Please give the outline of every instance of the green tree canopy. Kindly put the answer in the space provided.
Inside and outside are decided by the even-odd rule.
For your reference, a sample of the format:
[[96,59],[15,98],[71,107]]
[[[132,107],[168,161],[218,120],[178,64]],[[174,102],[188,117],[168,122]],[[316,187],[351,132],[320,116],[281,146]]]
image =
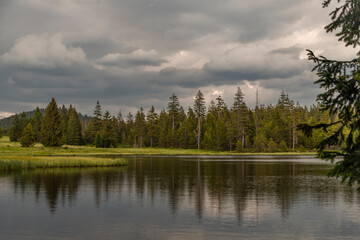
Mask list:
[[197,123],[197,128],[196,133],[197,131],[197,148],[200,149],[200,145],[201,133],[202,120],[205,115],[206,108],[205,105],[205,100],[203,95],[201,91],[199,90],[194,100],[194,112],[196,116],[198,124]]
[[144,140],[146,128],[145,115],[143,112],[143,108],[140,108],[140,109],[135,116],[135,130],[134,128],[135,133],[137,146],[142,147],[143,147]]
[[[321,141],[318,151],[318,157],[328,160],[333,160],[337,157],[343,157],[340,161],[336,162],[332,170],[329,174],[331,176],[341,177],[344,183],[346,180],[350,185],[354,183],[360,183],[360,136],[359,132],[360,126],[360,72],[359,67],[360,59],[358,58],[348,61],[330,60],[323,56],[316,56],[312,51],[308,50],[308,58],[316,64],[313,70],[317,72],[318,79],[315,83],[325,90],[317,98],[323,111],[327,111],[332,115],[338,116],[336,120],[329,123],[324,123],[312,125],[303,124],[298,126],[310,137],[315,129],[320,129],[329,130],[331,127],[336,129],[334,132]],[[360,4],[358,0],[338,0],[335,2],[340,3],[331,14],[331,23],[325,27],[327,32],[332,32],[337,31],[336,36],[348,46],[357,47],[360,43],[360,23],[359,19],[360,13]],[[331,146],[343,146],[340,151],[328,150]],[[325,0],[322,7],[329,7],[333,0]]]
[[39,108],[38,106],[35,111],[34,117],[31,120],[31,122],[33,129],[35,140],[36,142],[40,142],[40,137],[42,125],[42,117],[43,117]]
[[68,120],[66,133],[66,144],[73,145],[83,145],[84,142],[82,134],[82,127],[80,121],[79,116],[75,108],[71,107],[69,109],[68,116]]
[[51,102],[50,102],[45,110],[45,114],[43,118],[44,119],[41,134],[41,142],[44,146],[49,147],[55,147],[63,145],[62,134],[61,118],[57,104],[54,98],[52,98]]
[[245,141],[248,119],[249,118],[248,113],[248,109],[245,102],[244,97],[244,95],[240,87],[238,87],[237,91],[234,98],[234,101],[232,109],[232,119],[234,124],[232,131],[237,133],[236,136],[236,142],[240,141],[242,145],[238,145],[236,146],[239,151],[240,147],[242,150],[245,146]]
[[154,106],[152,106],[149,111],[146,117],[147,121],[148,136],[149,136],[150,147],[154,147],[152,146],[157,142],[158,134],[158,123],[159,117],[155,110]]
[[168,113],[171,119],[172,123],[172,131],[176,130],[175,129],[175,125],[177,125],[180,109],[180,104],[177,96],[173,93],[173,94],[170,98],[167,109],[168,109]]
[[35,139],[33,131],[33,128],[31,123],[28,123],[28,124],[24,129],[22,132],[22,136],[19,140],[22,147],[31,147],[35,143]]
[[9,135],[10,141],[15,142],[19,140],[21,136],[22,132],[22,126],[20,121],[19,116],[20,115],[16,114],[15,115],[12,122],[11,128],[9,130]]
[[92,117],[89,124],[87,133],[86,137],[86,141],[89,143],[94,143],[97,132],[100,132],[102,127],[102,112],[100,103],[97,101],[95,106],[94,113],[94,117]]

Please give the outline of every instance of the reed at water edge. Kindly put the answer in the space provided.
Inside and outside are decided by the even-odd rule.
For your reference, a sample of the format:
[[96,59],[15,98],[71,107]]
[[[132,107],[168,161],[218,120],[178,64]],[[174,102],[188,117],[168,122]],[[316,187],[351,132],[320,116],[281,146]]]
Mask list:
[[0,170],[19,170],[24,169],[47,168],[53,168],[76,167],[108,167],[123,166],[127,165],[127,161],[123,159],[119,158],[111,159],[113,158],[82,157],[44,156],[0,156]]

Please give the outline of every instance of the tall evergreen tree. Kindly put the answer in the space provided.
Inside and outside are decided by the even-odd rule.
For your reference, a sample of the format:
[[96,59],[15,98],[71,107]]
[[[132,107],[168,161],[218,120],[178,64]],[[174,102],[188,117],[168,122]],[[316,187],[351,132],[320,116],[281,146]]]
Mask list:
[[44,120],[43,122],[41,134],[41,142],[44,146],[49,147],[54,147],[61,146],[63,143],[62,138],[62,134],[61,117],[58,108],[57,104],[54,98],[52,98],[51,102],[50,102],[45,110]]
[[19,140],[22,147],[31,147],[35,143],[35,139],[31,123],[28,123],[28,124],[24,129],[22,133],[22,135],[20,139]]
[[141,107],[140,109],[137,113],[135,117],[135,128],[134,130],[137,142],[137,143],[140,148],[143,147],[144,140],[145,134],[146,128],[145,130],[146,125],[145,120],[145,116]]
[[176,126],[178,122],[178,117],[180,110],[180,104],[177,96],[173,93],[173,94],[170,98],[170,100],[167,107],[169,116],[171,118],[172,128],[171,126],[172,131],[174,131]]
[[100,132],[98,132],[96,133],[95,142],[95,147],[98,148],[103,148],[104,145],[103,144],[102,138]]
[[133,116],[131,112],[129,112],[127,118],[126,126],[125,130],[126,134],[126,144],[129,146],[134,147],[135,143],[134,138],[134,120]]
[[175,147],[177,138],[176,135],[176,131],[178,128],[180,123],[179,120],[181,107],[177,96],[173,93],[173,94],[170,98],[167,109],[168,109],[168,115],[171,121],[171,126],[170,139],[170,143],[171,147]]
[[19,140],[21,136],[22,132],[22,125],[20,121],[19,116],[20,115],[16,114],[15,115],[12,122],[11,128],[9,130],[9,135],[10,141],[15,142]]
[[227,132],[226,123],[228,122],[229,118],[229,112],[226,104],[221,96],[218,96],[217,100],[216,111],[215,132],[216,130],[216,149],[219,150],[223,150],[226,148],[227,136]]
[[38,106],[35,111],[34,117],[31,119],[31,123],[33,128],[33,131],[35,139],[36,142],[40,142],[40,137],[42,125],[42,119],[43,117],[41,112]]
[[[64,106],[66,105],[62,105],[62,108],[60,110],[61,121],[62,135],[62,139],[64,144],[66,144],[67,140],[67,133],[68,127],[69,113],[68,109]],[[71,108],[72,108],[71,104],[70,107]]]
[[216,113],[216,107],[213,108],[213,107],[212,103],[209,107],[209,110],[207,115],[206,116],[206,120],[204,126],[204,132],[202,142],[203,147],[206,149],[216,149]]
[[[333,115],[337,115],[337,121],[324,124],[317,124],[312,126],[306,125],[299,126],[309,137],[315,129],[328,129],[336,127],[336,130],[322,141],[318,150],[318,157],[329,160],[333,160],[340,155],[343,160],[337,161],[330,173],[331,176],[342,177],[342,181],[348,181],[349,184],[360,183],[359,158],[360,160],[360,136],[359,132],[360,120],[360,102],[359,97],[360,87],[359,83],[360,79],[360,52],[357,52],[357,57],[349,61],[344,61],[330,60],[323,56],[317,57],[312,51],[308,50],[308,58],[316,64],[312,71],[316,71],[319,78],[315,83],[319,84],[320,88],[324,88],[325,92],[319,95],[317,99],[321,104],[323,110],[328,112]],[[335,1],[329,0],[323,0],[323,7],[329,7],[332,2],[337,2],[336,9],[330,13],[332,22],[325,27],[327,32],[338,31],[336,36],[348,46],[356,47],[360,45],[360,26],[359,22],[360,10],[358,0]],[[338,146],[340,145],[344,146],[341,151],[327,150],[329,146]]]
[[203,95],[201,91],[199,90],[194,100],[194,112],[196,116],[197,120],[197,148],[200,149],[201,133],[201,131],[202,121],[205,115],[206,108],[205,107],[205,100]]
[[116,118],[111,116],[109,112],[110,111],[106,111],[104,115],[103,120],[101,127],[101,136],[104,149],[105,148],[116,147],[117,145],[116,131],[117,123]]
[[91,119],[89,123],[88,130],[86,134],[86,142],[91,143],[91,144],[94,143],[97,132],[100,132],[102,127],[102,113],[101,106],[99,101],[97,101],[94,111],[94,115]]
[[211,101],[208,112],[206,116],[206,121],[204,122],[203,129],[204,129],[203,144],[204,148],[210,149],[221,150],[225,150],[227,147],[227,132],[226,125],[228,118],[228,110],[226,105],[222,97],[218,96],[216,99],[217,103]]
[[189,106],[188,111],[186,117],[182,122],[180,129],[179,137],[180,141],[180,146],[183,148],[196,148],[197,141],[196,134],[197,123],[196,116],[192,108],[190,107]]
[[234,98],[233,109],[232,107],[233,115],[232,113],[234,125],[235,128],[234,131],[236,134],[236,141],[240,141],[241,143],[241,148],[242,150],[245,146],[246,130],[248,119],[248,113],[246,104],[244,100],[244,95],[240,87],[238,87],[237,91]]
[[168,134],[169,130],[168,126],[168,122],[169,122],[167,113],[163,110],[160,112],[158,124],[159,124],[159,146],[162,147],[169,147]]
[[149,139],[150,147],[153,147],[156,143],[157,145],[158,131],[158,123],[159,119],[158,115],[155,111],[155,110],[154,106],[152,106],[149,111],[146,118],[147,118],[147,126]]
[[84,143],[83,137],[82,134],[82,127],[80,121],[79,116],[75,108],[71,107],[69,109],[68,116],[69,114],[66,133],[66,144],[71,145],[83,145]]
[[125,137],[126,139],[125,130],[125,122],[122,116],[122,115],[121,111],[119,111],[116,117],[116,125],[117,123],[116,130],[116,134],[117,142],[121,144],[121,145],[125,145]]
[[275,126],[277,126],[279,133],[281,130],[281,132],[278,137],[274,138],[275,139],[277,144],[278,144],[282,141],[283,141],[288,145],[286,146],[291,146],[292,142],[293,130],[292,131],[293,125],[292,113],[293,111],[294,105],[293,101],[289,98],[288,94],[283,91],[282,91],[280,95],[280,97],[277,104],[275,108],[275,114],[274,119],[277,119],[274,123]]
[[254,142],[256,131],[254,113],[251,109],[249,109],[247,115],[248,115],[247,124],[246,122],[247,128],[246,137],[248,145],[248,147],[252,147],[254,146]]
[[95,106],[94,112],[94,116],[97,120],[101,120],[102,116],[102,111],[101,106],[99,101],[97,99],[97,102]]
[[15,115],[13,119],[12,124],[9,130],[9,133],[10,141],[14,142],[19,141],[20,138],[22,134],[23,129],[26,127],[29,122],[25,112],[22,112],[20,115],[16,114]]
[[25,112],[22,112],[19,117],[20,122],[21,126],[21,130],[22,130],[27,126],[30,121],[27,116]]

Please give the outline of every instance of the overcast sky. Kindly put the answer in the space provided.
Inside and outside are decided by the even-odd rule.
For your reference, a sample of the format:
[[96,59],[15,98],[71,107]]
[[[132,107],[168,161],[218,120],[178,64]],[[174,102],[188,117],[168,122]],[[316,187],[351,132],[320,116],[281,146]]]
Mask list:
[[355,55],[353,48],[346,48],[331,34],[326,34],[323,28],[330,20],[328,14],[331,9],[323,9],[319,0],[165,0],[0,0],[0,112],[16,112],[33,109],[37,106],[44,107],[54,96],[59,104],[73,104],[82,113],[91,114],[97,99],[104,108],[115,114],[120,110],[125,114],[140,107],[149,108],[152,104],[158,109],[165,108],[172,93],[177,95],[185,109],[193,104],[193,98],[199,88],[204,94],[208,103],[221,93],[230,107],[238,85],[242,88],[248,106],[254,106],[257,87],[261,104],[276,103],[281,90],[288,92],[290,97],[304,105],[313,104],[320,89],[313,83],[316,78],[315,74],[310,72],[313,65],[306,58],[306,48],[312,49],[315,53],[351,60]]

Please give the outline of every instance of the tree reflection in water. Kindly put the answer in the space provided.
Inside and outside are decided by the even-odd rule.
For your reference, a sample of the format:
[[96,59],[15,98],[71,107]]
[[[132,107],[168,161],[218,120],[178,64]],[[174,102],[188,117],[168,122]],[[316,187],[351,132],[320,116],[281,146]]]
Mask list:
[[137,157],[130,159],[128,167],[83,169],[79,168],[28,171],[20,173],[10,173],[1,175],[11,178],[16,192],[24,194],[29,189],[34,193],[37,201],[41,198],[42,194],[46,197],[51,213],[55,214],[59,204],[63,205],[67,204],[71,205],[78,201],[78,193],[84,185],[91,185],[94,192],[94,200],[97,207],[101,207],[101,201],[106,201],[115,194],[128,195],[134,195],[139,201],[149,201],[153,204],[160,199],[164,201],[161,205],[168,206],[174,216],[178,211],[193,209],[199,220],[203,219],[204,211],[211,209],[219,214],[230,211],[235,214],[240,225],[243,220],[244,211],[250,211],[258,217],[266,203],[273,203],[280,211],[283,219],[287,217],[294,204],[303,200],[312,195],[317,196],[318,204],[334,203],[340,195],[350,202],[358,199],[356,191],[352,188],[340,185],[337,180],[324,177],[331,166],[326,164],[317,164],[317,165],[291,161],[279,162],[232,160],[222,160],[198,158],[148,158]]

